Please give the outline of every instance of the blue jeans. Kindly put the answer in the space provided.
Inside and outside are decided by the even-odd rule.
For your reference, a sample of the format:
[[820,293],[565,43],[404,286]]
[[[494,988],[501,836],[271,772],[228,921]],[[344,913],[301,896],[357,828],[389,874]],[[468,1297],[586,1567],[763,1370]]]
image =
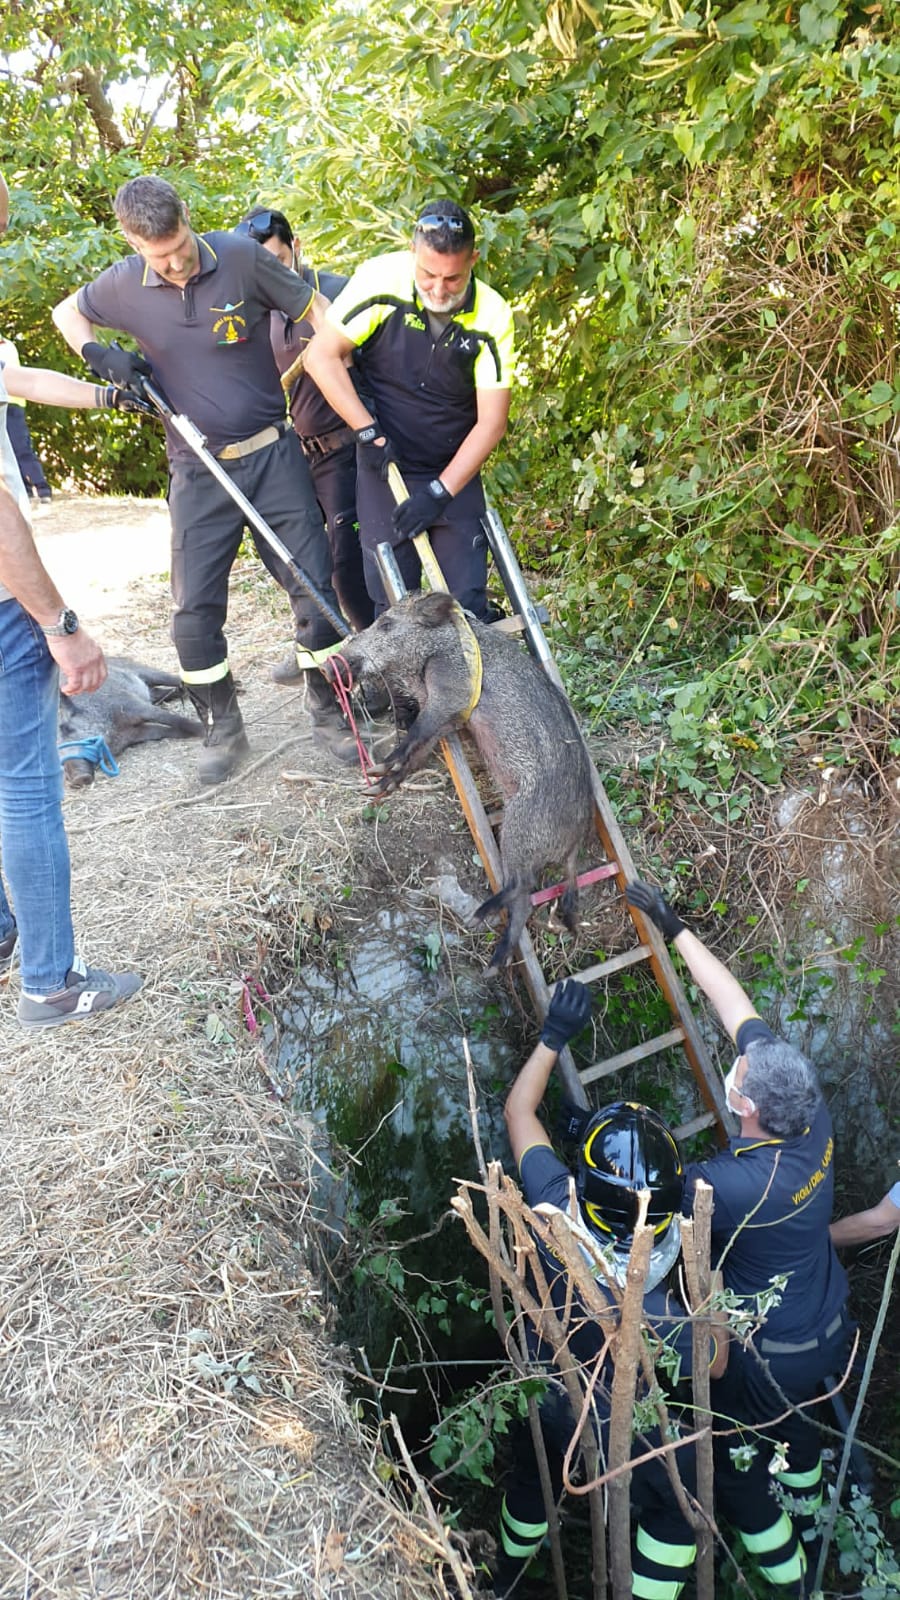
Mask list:
[[[13,901],[18,926],[22,989],[36,995],[50,995],[62,989],[75,956],[70,904],[70,862],[62,815],[62,770],[57,748],[59,688],[57,668],[40,627],[15,600],[0,601],[0,837],[3,870]],[[0,938],[11,931],[14,918],[3,886],[0,882]]]

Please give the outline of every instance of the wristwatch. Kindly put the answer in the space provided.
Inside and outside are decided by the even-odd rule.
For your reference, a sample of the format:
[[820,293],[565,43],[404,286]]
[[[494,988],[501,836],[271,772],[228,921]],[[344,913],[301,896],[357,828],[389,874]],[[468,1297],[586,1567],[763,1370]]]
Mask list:
[[56,623],[52,625],[41,625],[46,636],[55,637],[71,635],[77,632],[79,628],[79,621],[75,611],[64,607],[60,613]]

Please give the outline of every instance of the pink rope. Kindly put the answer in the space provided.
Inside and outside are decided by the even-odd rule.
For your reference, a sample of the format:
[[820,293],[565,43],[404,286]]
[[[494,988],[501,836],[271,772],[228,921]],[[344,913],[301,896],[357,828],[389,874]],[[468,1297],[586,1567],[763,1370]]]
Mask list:
[[[332,685],[341,710],[347,721],[356,742],[360,766],[367,785],[372,788],[371,768],[373,764],[359,733],[352,708],[351,693],[354,686],[352,672],[346,660],[339,652],[329,658],[333,665]],[[342,670],[346,677],[341,676]]]

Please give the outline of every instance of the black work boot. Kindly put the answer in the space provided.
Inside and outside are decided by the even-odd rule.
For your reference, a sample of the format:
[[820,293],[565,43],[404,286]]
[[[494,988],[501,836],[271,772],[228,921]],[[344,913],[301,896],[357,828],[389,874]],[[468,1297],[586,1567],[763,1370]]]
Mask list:
[[303,683],[303,671],[298,665],[296,654],[292,652],[289,656],[279,662],[270,669],[270,677],[272,681],[281,686],[298,687]]
[[190,683],[186,685],[191,700],[206,731],[198,762],[198,776],[201,784],[211,785],[220,783],[229,777],[249,750],[249,743],[246,735],[232,675],[229,671],[223,678],[208,684]]
[[359,757],[356,740],[342,714],[331,686],[319,669],[305,671],[307,705],[315,731],[316,739],[339,762],[349,765],[358,762]]

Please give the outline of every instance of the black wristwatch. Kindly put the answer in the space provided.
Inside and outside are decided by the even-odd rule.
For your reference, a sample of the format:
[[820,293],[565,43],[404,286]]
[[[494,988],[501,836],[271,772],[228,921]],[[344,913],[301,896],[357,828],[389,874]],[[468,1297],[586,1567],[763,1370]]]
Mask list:
[[60,613],[56,623],[52,625],[41,625],[46,636],[55,637],[71,635],[77,632],[79,628],[79,619],[73,610],[64,608]]

